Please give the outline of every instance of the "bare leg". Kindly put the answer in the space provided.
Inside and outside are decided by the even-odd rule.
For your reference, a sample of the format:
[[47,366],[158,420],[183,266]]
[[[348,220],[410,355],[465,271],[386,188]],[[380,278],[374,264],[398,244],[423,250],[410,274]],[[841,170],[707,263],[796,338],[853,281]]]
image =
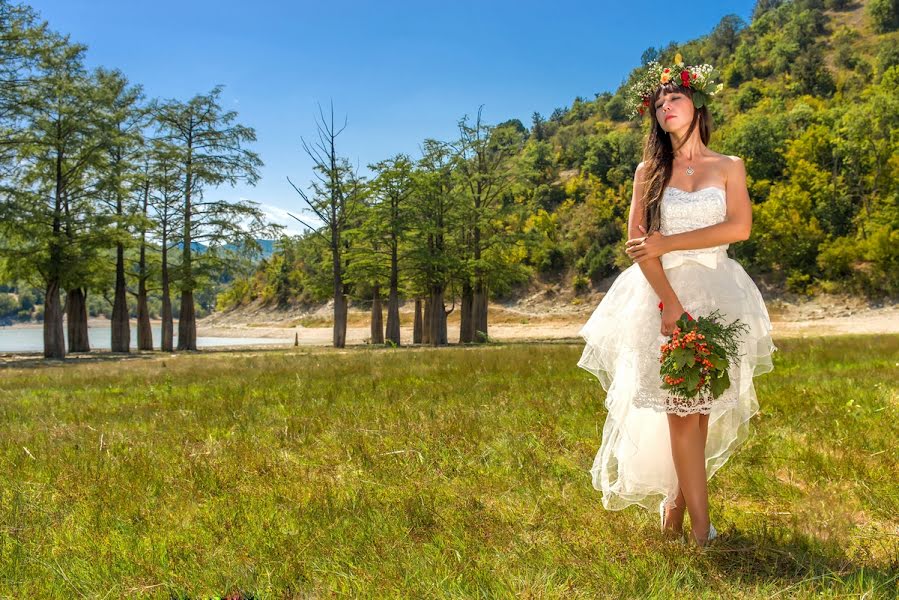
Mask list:
[[[665,522],[665,529],[678,534],[683,530],[683,524],[686,511],[686,501],[682,490],[679,486],[677,496],[675,499],[674,504],[667,507]],[[703,446],[707,443],[709,415],[699,414],[699,427],[702,432]]]
[[678,534],[682,533],[684,519],[686,512],[686,501],[684,497],[682,489],[679,488],[679,492],[674,501],[674,504],[667,507],[665,522],[665,529]]
[[705,433],[701,426],[701,415],[695,414],[682,417],[668,413],[668,418],[673,459],[681,491],[691,518],[691,526],[694,537],[699,543],[704,543],[707,538],[709,529],[708,496],[705,462]]

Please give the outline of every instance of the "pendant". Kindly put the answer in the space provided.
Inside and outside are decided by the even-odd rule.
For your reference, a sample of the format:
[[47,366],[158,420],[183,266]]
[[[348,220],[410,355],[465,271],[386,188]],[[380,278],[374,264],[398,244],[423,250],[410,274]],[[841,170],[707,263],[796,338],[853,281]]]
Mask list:
[[686,168],[686,174],[688,175],[692,175],[694,172],[694,168],[693,170],[692,166],[688,166],[687,170]]

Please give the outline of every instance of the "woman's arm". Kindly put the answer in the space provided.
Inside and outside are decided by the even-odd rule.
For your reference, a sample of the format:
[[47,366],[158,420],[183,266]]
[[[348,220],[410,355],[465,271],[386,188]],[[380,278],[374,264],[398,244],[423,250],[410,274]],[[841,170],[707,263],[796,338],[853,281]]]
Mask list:
[[733,157],[727,177],[726,187],[727,209],[725,220],[720,223],[686,232],[668,235],[658,234],[642,238],[639,233],[628,240],[629,256],[639,263],[649,258],[654,258],[671,251],[707,248],[748,239],[752,225],[752,209],[747,187],[745,167],[743,161],[737,157]]
[[[673,332],[675,321],[683,314],[683,308],[665,273],[660,259],[655,258],[640,261],[639,266],[645,278],[663,303],[661,333],[668,336]],[[645,231],[646,223],[642,203],[642,186],[641,181],[643,163],[641,162],[637,167],[635,174],[632,198],[628,220],[628,236],[633,237],[639,235],[641,226]]]

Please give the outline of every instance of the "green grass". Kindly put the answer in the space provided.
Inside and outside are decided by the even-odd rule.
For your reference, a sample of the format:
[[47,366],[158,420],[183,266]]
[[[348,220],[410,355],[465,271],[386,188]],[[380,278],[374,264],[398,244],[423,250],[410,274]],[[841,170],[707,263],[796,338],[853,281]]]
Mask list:
[[213,353],[0,370],[0,597],[117,597],[204,598],[222,596],[269,598],[368,597],[508,597],[533,598],[660,597],[704,598],[894,597],[899,589],[899,336],[778,340],[775,371],[755,380],[761,406],[749,441],[711,481],[712,518],[721,533],[716,547],[706,552],[662,540],[655,515],[637,508],[605,512],[588,476],[604,422],[602,389],[594,377],[576,367],[581,344],[496,345],[482,348],[310,350]]

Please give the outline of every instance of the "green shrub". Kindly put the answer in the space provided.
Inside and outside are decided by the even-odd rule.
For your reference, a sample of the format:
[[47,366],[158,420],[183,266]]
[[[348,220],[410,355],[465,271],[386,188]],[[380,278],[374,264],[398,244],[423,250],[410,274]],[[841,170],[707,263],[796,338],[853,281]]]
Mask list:
[[14,294],[4,293],[0,293],[0,318],[3,318],[15,315],[20,310],[20,306],[18,300]]
[[867,5],[868,14],[871,19],[872,25],[876,33],[885,33],[896,30],[899,26],[899,0],[870,0]]
[[573,285],[575,293],[579,294],[587,292],[589,288],[589,279],[584,276],[579,274],[574,277],[573,281]]

